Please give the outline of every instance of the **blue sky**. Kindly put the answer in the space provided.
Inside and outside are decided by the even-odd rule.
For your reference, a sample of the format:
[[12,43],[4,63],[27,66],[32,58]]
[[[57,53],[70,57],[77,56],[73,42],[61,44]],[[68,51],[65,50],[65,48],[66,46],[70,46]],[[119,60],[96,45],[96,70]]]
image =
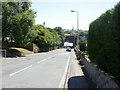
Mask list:
[[79,29],[86,30],[90,29],[89,28],[89,24],[96,19],[103,13],[109,9],[113,8],[115,4],[119,1],[116,0],[112,1],[112,0],[108,2],[108,1],[101,0],[97,2],[92,0],[93,1],[88,1],[88,2],[84,0],[85,1],[81,0],[82,1],[73,0],[73,1],[71,0],[71,2],[59,1],[58,2],[53,0],[51,1],[45,0],[43,1],[41,0],[41,2],[39,1],[33,1],[32,4],[32,9],[37,12],[36,18],[35,19],[35,23],[38,24],[43,24],[43,22],[45,22],[45,26],[48,27],[53,28],[57,26],[59,26],[63,28],[64,29],[72,29],[74,27],[75,31],[76,30],[77,18],[76,20],[77,16],[75,12],[70,12],[71,10],[75,10],[79,12]]

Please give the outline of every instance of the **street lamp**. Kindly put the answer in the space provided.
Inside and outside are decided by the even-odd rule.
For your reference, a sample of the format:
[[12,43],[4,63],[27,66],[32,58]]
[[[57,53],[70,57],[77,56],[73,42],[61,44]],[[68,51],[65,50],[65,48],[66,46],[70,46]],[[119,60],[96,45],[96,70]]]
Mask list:
[[78,31],[77,36],[77,46],[79,46],[79,13],[77,11],[73,10],[70,11],[72,12],[76,12],[77,14],[77,33]]

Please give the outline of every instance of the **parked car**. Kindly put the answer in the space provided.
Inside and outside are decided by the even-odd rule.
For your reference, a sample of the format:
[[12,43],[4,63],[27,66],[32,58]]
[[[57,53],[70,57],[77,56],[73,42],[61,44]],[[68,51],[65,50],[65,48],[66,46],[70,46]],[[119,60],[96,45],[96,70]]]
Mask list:
[[71,51],[71,49],[72,48],[68,47],[67,46],[66,51]]

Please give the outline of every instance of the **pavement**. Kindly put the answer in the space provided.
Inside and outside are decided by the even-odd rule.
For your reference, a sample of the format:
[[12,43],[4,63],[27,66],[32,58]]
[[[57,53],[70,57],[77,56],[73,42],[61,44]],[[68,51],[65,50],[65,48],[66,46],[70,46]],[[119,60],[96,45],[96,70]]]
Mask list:
[[70,89],[71,90],[71,88],[75,89],[76,88],[89,88],[89,84],[87,79],[82,70],[82,66],[83,68],[84,66],[79,64],[79,60],[77,60],[75,54],[73,50],[72,52],[71,55],[72,53],[71,57],[68,70],[67,78],[65,86],[65,88],[68,88],[68,90]]

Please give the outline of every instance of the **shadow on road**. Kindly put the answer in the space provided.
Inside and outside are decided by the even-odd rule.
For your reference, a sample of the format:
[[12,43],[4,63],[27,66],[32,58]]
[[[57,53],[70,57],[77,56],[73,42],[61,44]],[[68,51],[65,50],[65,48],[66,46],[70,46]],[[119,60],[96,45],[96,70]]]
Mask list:
[[21,53],[21,52],[14,49],[12,50],[13,49],[10,50],[9,48],[8,51],[7,49],[5,53],[3,50],[2,55],[3,57],[8,58],[23,57],[24,57]]
[[88,88],[88,84],[87,86],[85,76],[75,76],[71,77],[68,81],[68,90],[74,90],[76,88],[77,89],[78,88],[82,88],[80,89],[84,88]]

